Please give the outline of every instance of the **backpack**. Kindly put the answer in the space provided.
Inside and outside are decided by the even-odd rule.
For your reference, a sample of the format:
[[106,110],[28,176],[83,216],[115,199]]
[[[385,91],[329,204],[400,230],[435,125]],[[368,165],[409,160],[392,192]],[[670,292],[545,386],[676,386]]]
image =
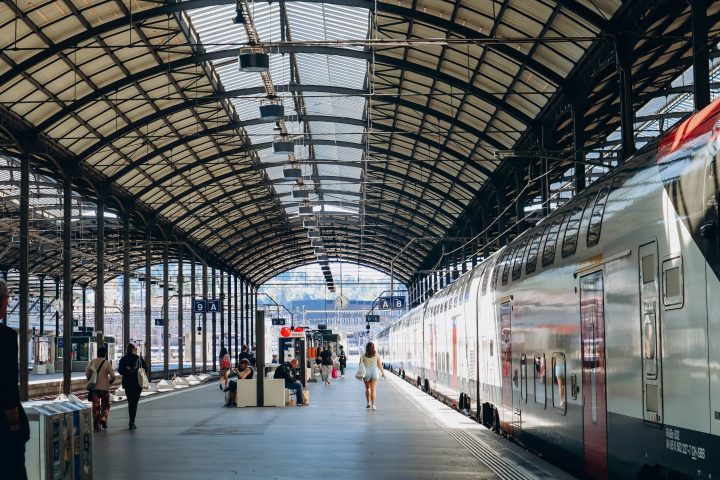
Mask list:
[[91,391],[94,389],[97,382],[97,378],[98,372],[102,367],[106,359],[103,360],[97,368],[92,362],[90,368],[91,372],[91,376],[86,385],[86,390]]
[[221,362],[221,369],[229,369],[230,367],[230,360],[228,356],[224,356]]

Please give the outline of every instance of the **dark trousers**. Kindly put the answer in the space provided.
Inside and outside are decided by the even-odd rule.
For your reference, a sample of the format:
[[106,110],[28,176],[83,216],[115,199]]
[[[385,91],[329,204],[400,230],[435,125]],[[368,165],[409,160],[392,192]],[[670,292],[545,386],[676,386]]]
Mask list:
[[302,405],[304,402],[303,391],[303,387],[301,382],[297,380],[290,382],[286,380],[285,383],[285,388],[287,388],[295,391],[296,395],[296,399],[297,405]]
[[129,423],[135,423],[136,414],[138,405],[142,390],[139,388],[135,389],[125,389],[128,401]]
[[2,432],[0,435],[0,478],[18,480],[27,480],[27,475],[25,465],[25,443],[20,433],[10,432]]

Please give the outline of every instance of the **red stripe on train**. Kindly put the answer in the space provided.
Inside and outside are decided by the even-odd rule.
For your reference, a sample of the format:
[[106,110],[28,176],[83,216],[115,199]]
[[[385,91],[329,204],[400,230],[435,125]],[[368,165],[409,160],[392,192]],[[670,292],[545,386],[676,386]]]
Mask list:
[[685,144],[712,131],[720,115],[720,99],[717,99],[701,111],[691,116],[661,138],[658,149],[658,161],[678,150]]

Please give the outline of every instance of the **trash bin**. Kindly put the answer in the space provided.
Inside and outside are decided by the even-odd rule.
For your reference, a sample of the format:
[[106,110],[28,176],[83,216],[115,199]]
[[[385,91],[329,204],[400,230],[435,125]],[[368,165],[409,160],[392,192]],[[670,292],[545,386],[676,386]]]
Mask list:
[[23,404],[30,424],[30,439],[26,445],[26,467],[29,480],[61,480],[70,479],[81,480],[92,479],[92,417],[90,407],[80,402],[66,401],[56,402],[27,402]]

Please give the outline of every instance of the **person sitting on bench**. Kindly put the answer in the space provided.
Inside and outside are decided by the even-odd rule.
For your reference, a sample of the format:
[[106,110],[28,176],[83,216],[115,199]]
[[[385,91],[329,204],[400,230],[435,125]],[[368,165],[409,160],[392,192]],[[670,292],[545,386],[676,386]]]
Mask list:
[[[242,358],[239,363],[239,367],[235,369],[235,372],[238,380],[249,379],[253,378],[255,371],[249,364],[248,358]],[[237,379],[231,379],[225,391],[228,393],[227,402],[225,406],[237,406]]]
[[286,362],[280,365],[275,371],[273,378],[276,379],[284,379],[285,383],[285,388],[287,388],[295,391],[296,397],[296,401],[298,406],[304,405],[303,388],[302,383],[295,378],[294,370],[298,368],[298,359],[294,359],[289,362]]

